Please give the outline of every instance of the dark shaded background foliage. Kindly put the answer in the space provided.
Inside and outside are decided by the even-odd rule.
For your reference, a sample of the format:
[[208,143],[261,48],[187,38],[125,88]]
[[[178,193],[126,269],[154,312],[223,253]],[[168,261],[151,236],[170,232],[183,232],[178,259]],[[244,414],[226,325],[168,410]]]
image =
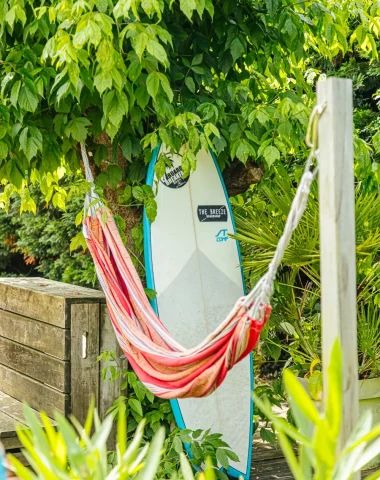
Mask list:
[[[75,221],[76,217],[83,207],[83,197],[73,196],[67,203],[65,212],[56,208],[51,204],[47,205],[39,189],[32,187],[32,195],[37,205],[37,213],[25,212],[20,215],[20,196],[14,196],[9,211],[0,210],[0,275],[42,276],[51,279],[91,287],[96,286],[95,269],[90,256],[81,250],[70,253],[70,241],[77,233],[80,227],[76,226]],[[71,182],[73,178],[68,178],[64,181]]]

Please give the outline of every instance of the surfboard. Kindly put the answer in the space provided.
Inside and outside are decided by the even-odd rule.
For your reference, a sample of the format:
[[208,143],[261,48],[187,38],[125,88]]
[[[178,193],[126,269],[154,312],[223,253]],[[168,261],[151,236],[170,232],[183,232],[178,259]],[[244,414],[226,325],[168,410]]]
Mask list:
[[[157,190],[157,217],[151,224],[144,213],[144,246],[148,288],[156,290],[156,298],[151,302],[157,314],[174,337],[186,347],[193,347],[199,343],[221,323],[238,298],[244,295],[244,282],[240,265],[240,253],[238,243],[227,235],[236,231],[228,196],[214,152],[202,150],[198,153],[196,170],[185,178],[181,166],[181,153],[172,155],[163,144],[154,151],[148,170],[147,183]],[[172,406],[177,424],[180,428],[195,430],[200,429],[222,434],[222,438],[239,457],[239,462],[230,462],[229,475],[249,479],[252,446],[253,410],[252,392],[253,388],[252,355],[239,362],[228,374],[224,382],[216,391],[206,398],[171,400]],[[171,166],[158,183],[155,174],[155,167],[161,151],[170,159]]]

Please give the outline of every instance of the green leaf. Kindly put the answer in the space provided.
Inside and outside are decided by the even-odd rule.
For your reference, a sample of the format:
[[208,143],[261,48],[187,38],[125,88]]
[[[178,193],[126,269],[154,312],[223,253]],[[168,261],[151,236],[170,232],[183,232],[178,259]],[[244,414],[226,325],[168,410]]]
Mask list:
[[130,138],[129,137],[125,139],[122,145],[122,150],[124,157],[128,159],[130,161],[132,161],[132,142]]
[[280,159],[280,153],[278,149],[276,147],[272,146],[267,146],[264,150],[262,154],[268,166],[270,167],[275,161]]
[[343,369],[343,358],[341,348],[338,340],[335,340],[331,351],[330,362],[328,368],[328,394],[326,410],[326,415],[332,435],[338,436],[339,434],[342,418],[343,390],[343,379],[342,375]]
[[141,403],[136,399],[129,399],[128,401],[128,405],[130,406],[132,410],[139,414],[141,416],[143,416],[143,412]]
[[11,91],[10,99],[13,106],[16,107],[18,102],[19,94],[21,86],[21,81],[19,80],[13,84]]
[[149,450],[148,455],[145,461],[144,467],[138,475],[136,480],[153,480],[156,478],[156,474],[161,457],[161,450],[164,443],[165,437],[165,430],[162,426],[157,432],[154,437]]
[[75,218],[75,225],[78,226],[82,224],[83,218],[83,210],[82,210],[78,212]]
[[245,140],[237,140],[238,146],[236,150],[236,156],[239,160],[245,164],[250,156],[254,156],[255,152],[252,146]]
[[107,89],[111,89],[112,87],[112,77],[110,73],[108,72],[100,71],[94,78],[94,85],[95,87],[99,92],[101,94]]
[[127,57],[129,58],[131,62],[128,68],[128,76],[131,81],[134,82],[139,78],[142,70],[142,66],[143,66],[139,59],[139,58],[136,54],[132,53]]
[[181,470],[184,480],[194,480],[194,477],[192,469],[190,464],[186,456],[183,452],[180,452],[180,460]]
[[129,107],[127,98],[125,94],[113,90],[106,93],[103,98],[103,102],[104,116],[102,120],[103,126],[108,121],[118,129],[122,121],[123,117],[128,111],[128,107]]
[[106,146],[102,144],[97,147],[94,157],[95,164],[98,166],[100,166],[102,161],[107,160],[108,158],[108,150]]
[[273,17],[276,12],[277,12],[279,1],[277,0],[266,0],[265,2],[269,14]]
[[30,127],[25,127],[22,131],[19,138],[20,145],[22,150],[24,151],[25,155],[29,161],[36,156],[37,152],[42,150],[43,144],[43,139],[42,134],[37,127],[32,126]]
[[152,196],[145,201],[145,211],[148,219],[151,223],[154,222],[155,219],[157,215],[157,205],[156,201]]
[[269,443],[273,445],[275,444],[276,439],[275,435],[273,431],[263,427],[260,430],[260,436],[262,440]]
[[162,45],[156,41],[151,39],[149,39],[147,43],[147,49],[149,53],[153,56],[161,63],[165,66],[169,65],[168,64],[168,60],[166,52]]
[[278,338],[276,336],[274,340],[274,341],[267,344],[266,347],[268,351],[270,356],[277,362],[279,360],[281,353],[281,348],[278,342]]
[[82,231],[80,231],[75,237],[71,239],[70,246],[70,252],[77,250],[79,248],[83,248],[81,249],[85,250],[87,249],[87,245]]
[[108,177],[106,173],[105,172],[101,172],[96,178],[95,180],[95,184],[102,188],[105,188],[107,184],[108,180]]
[[172,89],[171,89],[169,81],[167,77],[163,73],[159,73],[159,75],[161,86],[165,93],[169,101],[172,102],[174,97]]
[[117,165],[110,165],[107,170],[107,172],[108,182],[111,188],[111,189],[115,190],[121,182],[122,180],[122,168]]
[[314,400],[319,400],[322,392],[323,381],[323,377],[322,372],[315,370],[309,378],[308,381],[308,389],[311,396]]
[[160,77],[158,72],[153,72],[148,75],[146,84],[149,95],[155,100],[158,92],[160,81]]
[[297,335],[296,331],[294,327],[291,323],[287,322],[284,321],[279,324],[280,328],[288,335],[290,335],[294,337]]
[[5,17],[5,19],[8,23],[12,30],[16,19],[20,21],[24,27],[26,20],[26,15],[25,11],[20,4],[16,4],[8,11]]
[[187,18],[191,21],[192,17],[192,15],[197,6],[195,0],[180,0],[180,7],[181,11],[185,14]]
[[203,75],[205,72],[204,68],[197,66],[193,66],[192,65],[191,70],[200,75]]
[[227,470],[229,466],[229,460],[225,450],[221,448],[217,448],[216,453],[216,458],[221,467]]
[[87,127],[91,125],[91,123],[88,118],[82,117],[75,117],[71,120],[70,120],[64,130],[66,135],[71,136],[75,140],[79,142],[84,142],[88,136]]
[[148,288],[144,288],[144,291],[149,300],[154,300],[156,298],[157,292],[154,290]]
[[8,132],[9,128],[9,124],[5,123],[6,122],[1,122],[0,125],[0,139],[4,138],[5,136]]
[[96,0],[96,2],[95,3],[97,8],[100,12],[105,13],[107,11],[108,5],[108,1],[106,0]]
[[188,89],[193,93],[195,93],[195,85],[194,81],[192,77],[186,77],[185,79],[185,83]]
[[24,110],[29,112],[33,112],[37,109],[38,103],[38,98],[35,92],[32,91],[28,86],[24,84],[21,88],[19,95],[19,99],[18,97],[20,107]]
[[145,195],[144,191],[141,186],[134,186],[132,189],[132,194],[135,199],[141,202],[144,202]]
[[141,85],[136,89],[135,94],[136,99],[137,103],[142,110],[144,110],[148,103],[149,103],[150,95],[145,85]]
[[326,26],[325,31],[325,35],[327,43],[327,44],[331,46],[334,40],[336,32],[335,27],[336,26],[332,23],[330,23]]
[[304,417],[316,425],[319,423],[319,416],[318,411],[306,392],[292,372],[285,370],[283,376],[284,382],[288,393],[290,397],[290,401],[292,408],[297,407]]
[[297,460],[296,456],[288,439],[284,433],[278,431],[278,437],[281,448],[285,455],[285,457],[295,480],[304,480],[303,472],[302,472],[299,464]]
[[191,453],[195,459],[201,459],[203,455],[202,449],[200,445],[197,441],[195,441],[190,445],[190,449]]
[[239,456],[234,452],[230,450],[226,449],[225,452],[229,459],[235,462],[239,462]]
[[213,145],[215,146],[216,152],[218,155],[227,147],[227,143],[224,137],[222,136],[219,137],[221,138],[215,137],[213,140]]
[[233,41],[231,43],[230,49],[232,57],[234,62],[239,58],[245,53],[245,46],[241,39],[239,37],[235,37]]
[[208,123],[204,126],[204,130],[207,136],[209,136],[213,133],[216,137],[220,137],[220,133],[217,127],[212,123]]
[[203,55],[202,53],[200,54],[195,55],[191,63],[192,66],[195,66],[201,64],[203,60]]
[[284,26],[283,31],[289,35],[290,39],[292,39],[292,40],[297,36],[298,32],[297,26],[294,24],[290,16],[286,21]]
[[141,5],[146,14],[150,17],[155,13],[157,13],[159,17],[160,18],[161,18],[161,14],[159,1],[157,0],[142,0]]
[[51,135],[45,133],[43,137],[42,159],[41,172],[45,173],[46,172],[52,172],[59,167],[61,162],[62,152],[57,142],[56,138]]
[[8,155],[8,147],[6,143],[4,141],[0,140],[0,160],[5,160]]
[[68,72],[71,83],[73,84],[75,88],[77,88],[80,74],[80,69],[77,63],[71,62],[68,67]]
[[380,153],[380,129],[372,138],[372,142],[376,153]]
[[181,440],[179,436],[177,435],[176,435],[173,440],[173,446],[175,451],[179,454],[182,452],[183,452],[183,445]]
[[134,44],[134,49],[140,61],[141,61],[142,56],[147,46],[149,38],[147,34],[144,31],[136,36]]
[[193,128],[189,129],[189,142],[190,148],[194,151],[196,151],[200,143],[200,139],[198,131],[196,127],[191,127]]

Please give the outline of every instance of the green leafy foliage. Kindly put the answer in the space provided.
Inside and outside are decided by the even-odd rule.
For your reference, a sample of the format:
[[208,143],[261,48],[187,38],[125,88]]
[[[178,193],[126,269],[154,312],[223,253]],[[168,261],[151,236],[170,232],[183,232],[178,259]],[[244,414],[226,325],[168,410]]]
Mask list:
[[[292,362],[300,371],[310,376],[321,357],[320,332],[320,271],[318,199],[316,185],[314,185],[306,212],[294,234],[291,242],[284,255],[272,303],[273,311],[270,324],[263,336],[266,356],[278,361],[282,351],[285,352],[284,361]],[[377,309],[379,298],[379,231],[380,219],[379,215],[380,199],[378,192],[372,191],[363,194],[363,187],[359,184],[356,193],[357,282],[358,286],[359,326],[359,372],[362,377],[378,376],[380,346],[377,335],[372,335],[371,341],[366,333],[370,324],[372,333],[376,330],[379,320]],[[284,227],[290,204],[296,190],[294,174],[290,176],[284,168],[279,166],[274,177],[264,181],[246,204],[236,210],[237,227],[239,232],[237,236],[244,246],[244,264],[251,286],[265,272]],[[317,382],[317,372],[313,377]]]
[[[335,341],[328,370],[328,398],[321,413],[317,409],[293,373],[288,370],[284,371],[284,380],[295,422],[295,426],[276,416],[271,411],[269,403],[259,397],[255,397],[255,401],[261,410],[266,414],[273,424],[282,450],[290,468],[293,476],[297,480],[307,480],[316,479],[336,480],[342,478],[351,478],[380,454],[380,425],[372,426],[372,415],[370,411],[365,414],[354,429],[346,444],[338,452],[338,446],[342,420],[342,400],[343,392],[342,369],[342,354],[339,344]],[[297,458],[293,450],[291,442],[297,442],[299,450]],[[378,478],[378,470],[370,478]]]
[[[150,444],[144,441],[144,421],[140,422],[131,441],[127,442],[125,433],[127,429],[125,410],[120,408],[117,427],[117,445],[113,463],[109,464],[109,457],[107,449],[107,441],[110,436],[113,423],[113,419],[110,415],[101,423],[96,410],[91,405],[84,427],[73,416],[70,421],[59,414],[54,415],[56,426],[46,414],[41,413],[40,418],[28,407],[23,408],[28,430],[17,426],[17,433],[24,448],[23,452],[30,465],[31,469],[25,467],[18,458],[12,455],[8,456],[12,470],[20,480],[78,479],[121,480],[133,479],[142,480],[153,480],[158,478],[161,463],[163,462],[162,451],[165,445],[165,432],[163,428],[158,429]],[[170,472],[170,478],[174,480],[179,478],[195,480],[190,465],[185,455],[182,455],[180,464],[177,469]],[[206,476],[211,480],[215,479],[212,468],[206,466]]]
[[156,397],[143,385],[134,372],[128,369],[123,369],[113,351],[105,351],[97,359],[103,363],[102,376],[104,381],[122,380],[121,386],[127,394],[119,397],[109,411],[117,418],[121,408],[123,408],[128,418],[128,429],[127,438],[131,439],[139,427],[140,422],[144,418],[146,423],[145,434],[148,439],[152,438],[160,428],[164,428],[167,435],[164,445],[164,453],[155,478],[162,479],[170,478],[173,472],[178,470],[182,464],[181,455],[190,453],[189,463],[197,469],[196,479],[201,478],[200,473],[207,458],[211,469],[219,480],[227,480],[227,476],[219,468],[228,468],[230,461],[238,461],[238,457],[223,440],[221,434],[198,430],[194,431],[188,430],[181,430],[176,428],[170,402]]
[[174,419],[169,401],[162,400],[154,396],[138,379],[136,375],[133,371],[127,369],[123,369],[119,359],[115,355],[113,351],[106,351],[101,354],[98,360],[102,362],[103,367],[102,372],[103,381],[113,381],[121,379],[121,387],[128,395],[119,397],[113,406],[110,411],[116,415],[121,404],[126,405],[126,412],[129,418],[128,427],[128,436],[132,435],[143,417],[146,421],[146,434],[151,438],[160,426],[164,426],[168,434],[174,426]]
[[[0,209],[0,270],[2,275],[36,275],[55,280],[91,287],[96,286],[96,278],[93,263],[89,255],[83,253],[84,239],[81,231],[84,191],[81,186],[81,178],[69,177],[64,181],[52,182],[49,187],[45,182],[41,185],[48,190],[44,191],[54,199],[48,206],[40,189],[32,186],[25,190],[21,196],[13,194],[7,211]],[[74,192],[65,203],[65,212],[62,209],[60,193],[69,182]]]
[[[172,151],[184,150],[184,168],[186,175],[196,167],[195,156],[199,149],[215,145],[222,168],[236,159],[243,163],[253,159],[270,169],[282,159],[286,161],[304,151],[303,136],[310,107],[314,100],[313,81],[321,72],[317,69],[305,76],[312,57],[331,60],[350,55],[355,49],[364,59],[377,60],[376,40],[379,33],[379,11],[372,1],[346,0],[342,2],[292,2],[288,0],[265,0],[259,2],[224,0],[215,7],[212,0],[175,0],[171,2],[152,0],[65,2],[36,2],[5,0],[2,5],[0,56],[2,67],[0,75],[0,180],[15,185],[19,190],[25,178],[54,172],[63,165],[74,172],[78,167],[77,143],[85,140],[94,163],[101,169],[96,171],[99,188],[119,188],[122,182],[134,186],[144,178],[146,160],[161,138]],[[100,137],[110,143],[108,159],[98,141]],[[120,151],[130,163],[125,173]],[[150,200],[148,216],[154,217],[154,207]],[[198,140],[194,132],[203,128]]]

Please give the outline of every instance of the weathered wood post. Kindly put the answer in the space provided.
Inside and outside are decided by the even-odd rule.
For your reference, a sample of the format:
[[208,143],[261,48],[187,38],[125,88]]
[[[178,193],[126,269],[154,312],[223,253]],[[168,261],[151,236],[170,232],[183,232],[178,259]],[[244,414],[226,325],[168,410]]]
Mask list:
[[341,444],[345,443],[358,419],[359,402],[358,387],[356,292],[356,257],[353,141],[353,117],[352,84],[351,80],[334,78],[330,78],[326,81],[317,84],[317,100],[319,105],[327,104],[319,123],[319,202],[320,224],[321,275],[322,341],[323,379],[325,399],[327,394],[327,369],[333,344],[337,337],[340,341],[343,354],[343,420],[341,438]]

